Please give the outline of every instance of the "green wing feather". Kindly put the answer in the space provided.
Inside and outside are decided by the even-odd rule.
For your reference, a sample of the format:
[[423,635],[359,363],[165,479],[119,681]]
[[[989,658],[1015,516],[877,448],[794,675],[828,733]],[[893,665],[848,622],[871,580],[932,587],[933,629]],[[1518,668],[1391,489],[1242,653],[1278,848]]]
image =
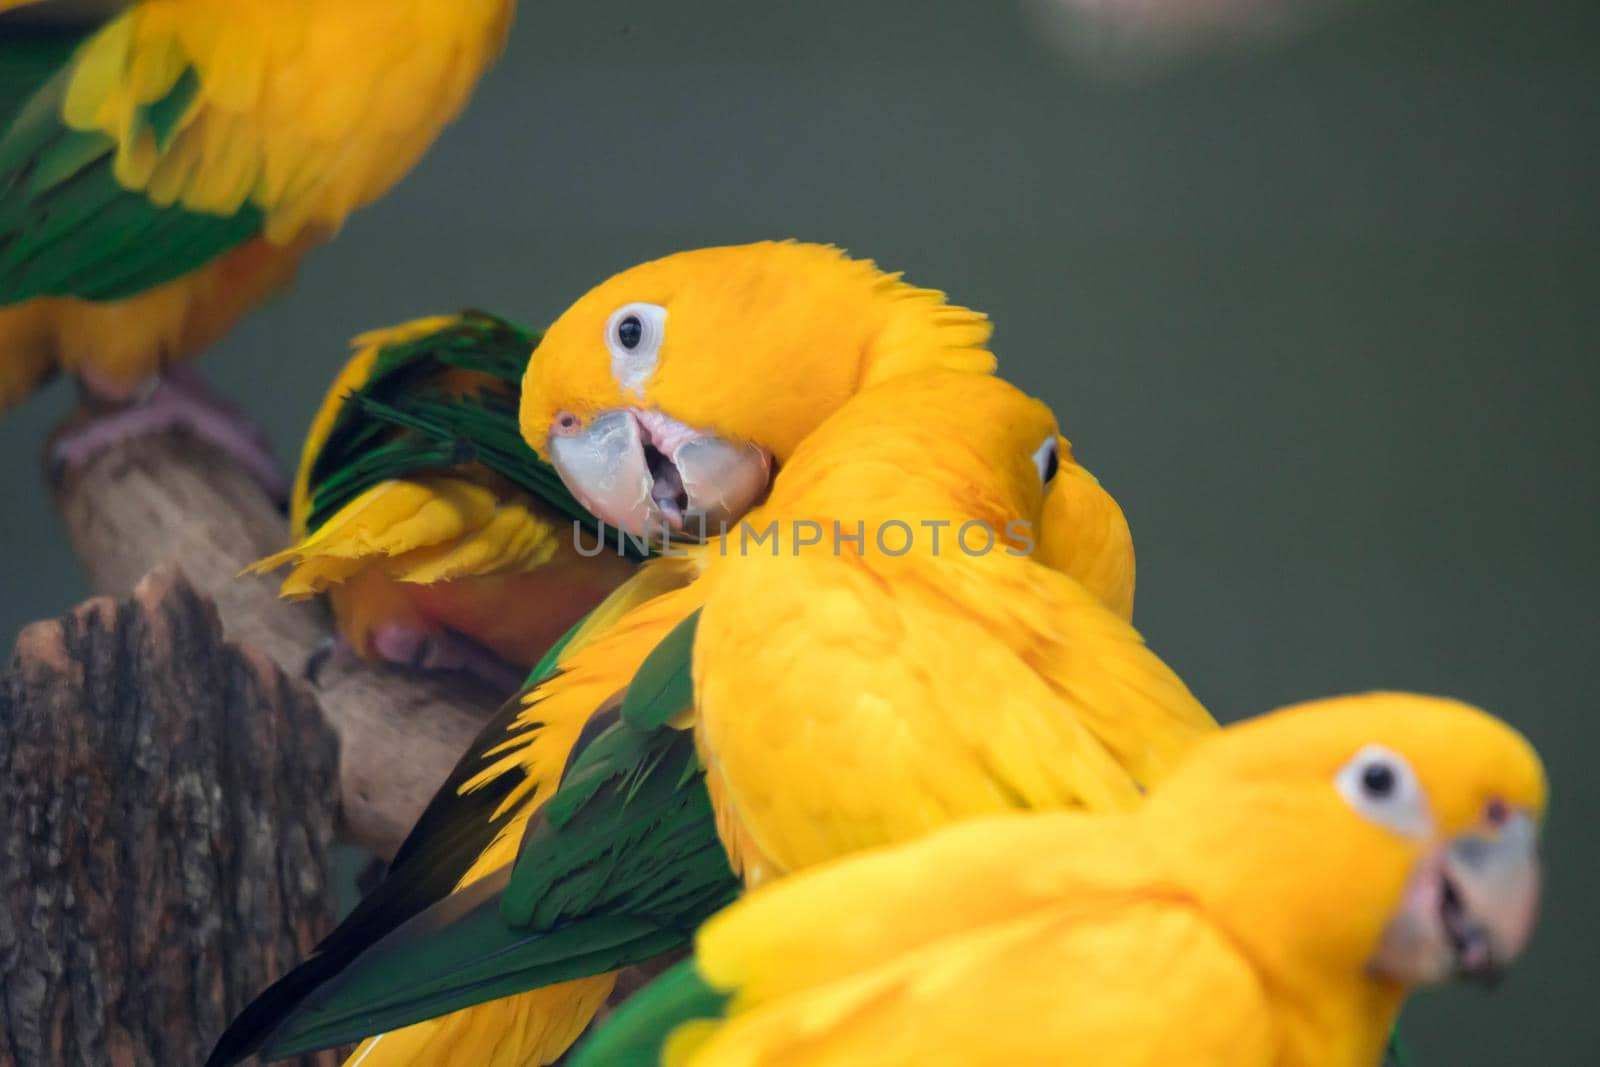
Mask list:
[[[528,829],[515,865],[457,894],[450,890],[501,827],[492,814],[516,778],[510,774],[470,794],[458,795],[460,785],[482,767],[482,751],[502,741],[508,725],[524,711],[520,695],[506,704],[465,755],[400,849],[384,881],[318,948],[311,958],[269,988],[230,1025],[207,1064],[215,1067],[239,1062],[262,1048],[276,1056],[343,1043],[497,997],[654,958],[684,944],[698,923],[736,896],[739,884],[726,864],[690,735],[670,729],[639,731],[620,722],[617,707],[598,710],[577,746],[558,790]],[[668,638],[647,661],[667,676],[680,670],[665,651],[674,647],[685,661],[692,645]],[[558,652],[577,630],[575,626],[530,677],[530,683],[555,675]],[[680,699],[642,673],[638,693],[657,693],[656,703]],[[670,719],[680,708],[655,707],[634,697],[649,718]]]
[[[112,173],[116,143],[104,133],[71,130],[61,117],[76,47],[86,36],[38,30],[17,30],[0,49],[0,132],[0,307],[43,296],[69,296],[98,301],[121,300],[182,276],[257,235],[262,228],[262,212],[248,204],[228,216],[153,204],[142,191],[123,188]],[[186,70],[166,95],[142,108],[137,120],[160,148],[168,145],[188,113],[200,86],[196,71]]]
[[[332,979],[370,947],[427,909],[450,898],[463,876],[501,830],[513,813],[495,814],[521,777],[508,773],[472,793],[461,794],[461,787],[484,767],[486,751],[500,744],[523,711],[522,692],[506,702],[485,726],[452,771],[396,853],[381,883],[319,944],[310,957],[261,993],[230,1025],[207,1062],[211,1065],[234,1064],[250,1057],[311,992]],[[582,625],[581,620],[555,645],[530,675],[525,689],[554,675],[557,657]]]
[[621,705],[621,719],[635,730],[650,731],[664,726],[693,705],[692,650],[700,614],[698,608],[676,626],[651,652],[642,663],[628,686]]
[[[406,342],[388,345],[379,352],[365,382],[346,397],[310,471],[311,506],[308,526],[314,530],[346,503],[379,482],[424,471],[444,469],[468,461],[473,450],[470,433],[458,440],[446,433],[436,437],[412,430],[408,424],[413,403],[468,405],[490,421],[489,435],[500,432],[490,416],[513,420],[521,376],[540,335],[509,320],[478,311],[466,311],[448,326]],[[491,382],[476,395],[462,396],[445,391],[443,378],[456,368],[484,372]]]
[[[740,889],[723,853],[691,734],[669,728],[639,730],[620,720],[618,705],[598,711],[563,776],[561,786],[528,827],[514,864],[464,891],[444,897],[381,930],[369,921],[388,883],[361,904],[370,916],[366,930],[348,932],[349,920],[329,937],[345,950],[337,968],[320,952],[268,991],[235,1022],[208,1063],[212,1067],[234,1063],[260,1048],[275,1058],[345,1043],[500,997],[645,961],[687,944],[698,924],[732,900]],[[418,871],[431,869],[439,841],[450,837],[442,820],[425,834],[428,822],[475,798],[451,795],[437,814],[432,806],[403,848],[389,877],[415,881]],[[649,718],[671,719],[674,689],[645,681],[637,699]],[[654,661],[668,675],[681,669],[668,653],[687,658],[690,645],[668,638]],[[469,824],[482,827],[488,820],[481,810]],[[397,908],[379,916],[394,919]]]
[[[305,962],[270,986],[231,1024],[207,1063],[238,1063],[268,1042],[318,1042],[323,1032],[360,1037],[389,1028],[373,1020],[406,1017],[412,1022],[450,1009],[438,1005],[493,996],[493,982],[541,985],[540,979],[495,976],[492,966],[480,974],[469,966],[481,943],[472,930],[506,936],[497,904],[474,914],[454,888],[515,812],[496,813],[523,776],[510,772],[469,793],[460,790],[484,768],[486,752],[503,743],[512,725],[526,731],[522,693],[502,706],[457,764],[399,849],[383,881]],[[508,476],[562,513],[594,522],[520,438],[516,411],[521,378],[540,335],[508,320],[470,310],[443,329],[381,350],[365,383],[346,399],[310,471],[310,529],[315,529],[350,499],[383,480],[480,461]],[[389,998],[367,984],[373,975],[390,978],[372,965],[437,926],[449,927],[459,967],[441,969],[439,982]],[[576,928],[553,942],[546,931],[530,931],[520,966],[544,952],[566,961],[560,965],[587,974],[584,952],[596,952],[600,934]],[[556,673],[559,654],[579,629],[575,625],[530,674],[529,686]],[[482,385],[466,396],[446,378],[462,370],[482,374]],[[579,753],[615,718],[597,713],[578,741]],[[340,1005],[347,1001],[370,1006],[366,1015],[341,1016]],[[654,955],[648,930],[637,937],[635,950]]]
[[668,729],[643,735],[617,722],[593,741],[572,768],[571,781],[583,798],[551,804],[529,828],[515,865],[422,912],[371,947],[338,975],[304,997],[262,1047],[268,1057],[283,1057],[353,1041],[501,997],[650,960],[688,943],[696,926],[736,897],[739,885],[726,862],[689,735]]
[[681,1024],[698,1019],[717,1019],[724,1016],[729,996],[709,985],[696,969],[694,959],[688,959],[662,973],[657,979],[626,1002],[591,1036],[578,1046],[568,1060],[569,1067],[658,1067],[667,1038]]
[[[507,479],[558,513],[580,523],[598,539],[600,524],[570,493],[552,467],[539,458],[522,438],[517,417],[521,380],[541,335],[511,321],[480,311],[469,311],[441,330],[381,350],[367,381],[347,397],[311,469],[309,528],[313,531],[358,494],[383,481],[477,462]],[[485,376],[485,387],[465,394],[445,387],[444,378],[450,371],[471,371]],[[624,546],[635,559],[645,557],[630,541]]]

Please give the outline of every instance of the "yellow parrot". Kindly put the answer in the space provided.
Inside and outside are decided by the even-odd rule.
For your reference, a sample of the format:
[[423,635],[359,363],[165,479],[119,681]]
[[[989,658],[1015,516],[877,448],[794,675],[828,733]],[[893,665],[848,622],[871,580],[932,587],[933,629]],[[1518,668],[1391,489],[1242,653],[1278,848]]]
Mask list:
[[[402,878],[375,899],[414,893],[416,859],[454,861],[465,817],[498,833],[451,895],[396,929],[371,919],[381,906],[370,897],[321,952],[258,1001],[210,1062],[216,1067],[264,1045],[270,1056],[288,1055],[382,1030],[356,1053],[364,1064],[463,1061],[506,1065],[554,1058],[577,1033],[609,991],[616,966],[651,959],[679,944],[696,921],[736,892],[687,732],[653,725],[683,710],[671,679],[688,668],[658,663],[728,573],[754,562],[722,543],[650,562],[552,657],[553,670],[477,752],[467,756],[412,836],[419,852],[396,859]],[[1019,567],[1052,576],[984,590],[963,588],[973,575],[954,563],[948,595],[969,591],[991,601],[1015,593],[1041,600],[1008,615],[995,603],[984,624],[1010,626],[1022,640],[1012,661],[997,653],[977,661],[999,681],[1033,672],[1032,707],[1013,701],[1015,717],[950,722],[947,751],[930,754],[930,770],[952,773],[953,793],[929,792],[926,779],[870,783],[871,794],[845,801],[860,809],[909,810],[929,826],[959,815],[1030,804],[1126,807],[1186,741],[1211,727],[1210,719],[1125,622],[1072,580],[1022,556],[1005,556]],[[888,480],[908,522],[954,521],[963,506],[1000,525],[1005,548],[1021,552],[1037,528],[1060,463],[1055,422],[1044,407],[990,376],[940,370],[902,376],[860,393],[794,451],[775,484],[772,501],[746,521],[767,522],[788,506],[837,494],[840,514],[873,514]],[[956,600],[939,600],[939,577],[948,562],[920,550],[931,586],[911,589],[890,656],[905,655],[906,628],[926,636],[949,623],[980,648]],[[831,662],[821,672],[795,671],[790,686],[807,688],[805,703],[849,709],[864,676],[843,671],[832,695]],[[966,677],[966,652],[917,662],[916,684],[990,696],[993,688]],[[871,633],[820,634],[821,645],[884,652]],[[958,522],[944,542],[965,560]],[[656,710],[629,709],[636,692]],[[810,770],[790,786],[805,794]],[[979,764],[998,760],[994,779]]]
[[1073,1067],[1373,1067],[1410,989],[1457,976],[1491,980],[1520,952],[1531,930],[1539,883],[1535,843],[1547,793],[1540,760],[1521,735],[1478,709],[1451,700],[1400,693],[1374,693],[1301,704],[1222,731],[1200,743],[1134,814],[1105,816],[1047,813],[976,819],[909,843],[818,868],[751,895],[702,927],[695,957],[634,998],[575,1056],[574,1067],[696,1067],[1058,1064]]
[[1214,722],[1131,628],[1077,581],[1031,558],[1046,495],[1059,475],[1058,429],[1048,408],[998,380],[929,371],[862,392],[797,449],[765,505],[748,515],[708,571],[694,646],[695,736],[722,836],[736,870],[752,884],[865,847],[914,837],[950,820],[1019,807],[1117,809],[1129,806]]
[[[616,552],[581,553],[573,525],[593,520],[515,435],[518,384],[539,336],[505,319],[475,311],[422,319],[357,337],[353,356],[335,379],[310,427],[290,499],[292,545],[252,566],[258,573],[289,565],[281,593],[292,600],[326,594],[344,644],[358,655],[429,669],[468,670],[513,692],[552,644],[634,570],[635,560]],[[408,419],[451,430],[457,437],[443,442],[410,429]]]
[[[405,175],[459,110],[506,41],[514,0],[137,0],[95,26],[66,30],[29,25],[6,28],[0,55],[0,410],[18,401],[58,367],[77,376],[98,396],[125,401],[164,368],[204,349],[266,295],[287,282],[307,249],[335,233],[349,213],[377,199]],[[148,403],[142,419],[178,419],[182,411]],[[102,426],[83,446],[101,446],[114,431]],[[24,4],[0,0],[0,12]]]

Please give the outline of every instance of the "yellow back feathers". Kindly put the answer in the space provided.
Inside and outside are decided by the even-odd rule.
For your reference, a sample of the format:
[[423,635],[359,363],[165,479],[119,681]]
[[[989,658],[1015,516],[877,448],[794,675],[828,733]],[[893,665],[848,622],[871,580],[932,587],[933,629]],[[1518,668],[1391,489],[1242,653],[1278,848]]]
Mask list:
[[[948,304],[941,293],[917,288],[829,246],[788,241],[687,251],[626,270],[592,289],[551,326],[525,380],[521,420],[525,439],[542,454],[556,414],[567,411],[584,418],[611,408],[635,406],[662,411],[690,426],[736,440],[758,442],[782,463],[811,429],[861,387],[908,371],[939,367],[987,374],[995,363],[985,346],[991,329],[984,315]],[[639,307],[657,333],[647,336],[651,357],[633,361],[617,352],[611,333],[618,310]]]

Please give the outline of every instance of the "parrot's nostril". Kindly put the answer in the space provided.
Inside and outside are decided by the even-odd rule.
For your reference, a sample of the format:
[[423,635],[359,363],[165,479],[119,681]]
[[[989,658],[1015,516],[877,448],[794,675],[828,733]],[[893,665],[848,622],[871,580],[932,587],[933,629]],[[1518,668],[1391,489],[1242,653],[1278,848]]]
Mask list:
[[581,428],[582,422],[576,415],[570,412],[560,412],[556,417],[553,424],[553,433],[563,436],[569,436],[578,432]]

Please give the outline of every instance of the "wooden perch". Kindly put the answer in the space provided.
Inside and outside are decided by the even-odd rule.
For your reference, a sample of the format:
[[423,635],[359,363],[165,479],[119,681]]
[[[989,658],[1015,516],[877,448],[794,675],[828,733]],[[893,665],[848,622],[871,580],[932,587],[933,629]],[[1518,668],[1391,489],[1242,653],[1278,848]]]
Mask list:
[[[331,925],[328,856],[336,818],[337,740],[305,688],[262,654],[225,642],[215,609],[174,568],[163,568],[138,584],[130,600],[96,598],[59,621],[35,623],[21,633],[9,671],[0,676],[0,973],[0,1067],[91,1064],[133,1067],[200,1064],[223,1026],[267,981],[304,956]],[[338,1059],[325,1054],[300,1062],[332,1065]]]
[[[287,524],[272,501],[236,460],[177,431],[138,438],[98,455],[80,468],[53,472],[52,488],[71,540],[97,591],[119,595],[162,562],[178,561],[194,586],[214,601],[228,639],[261,651],[296,678],[330,633],[326,612],[316,603],[293,604],[277,599],[275,577],[238,576],[244,566],[286,544]],[[465,680],[450,682],[334,657],[318,675],[315,698],[340,739],[340,791],[344,837],[388,859],[498,700]]]

